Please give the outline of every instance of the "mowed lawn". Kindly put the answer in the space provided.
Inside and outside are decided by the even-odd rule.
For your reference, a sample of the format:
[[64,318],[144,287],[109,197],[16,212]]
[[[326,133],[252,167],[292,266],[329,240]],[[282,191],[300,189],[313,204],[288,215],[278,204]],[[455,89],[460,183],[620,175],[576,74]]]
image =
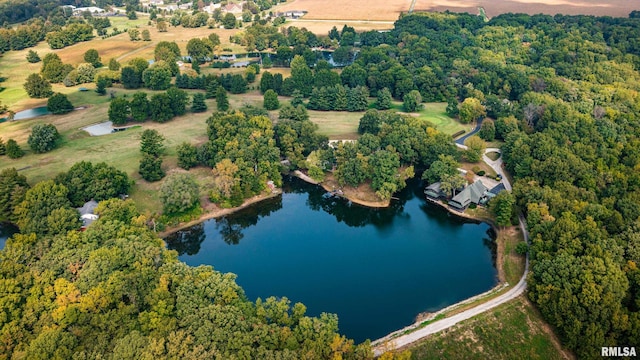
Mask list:
[[564,353],[548,326],[528,300],[522,296],[516,299],[461,323],[445,331],[432,335],[408,349],[412,352],[411,358],[423,360],[432,359],[539,359],[544,360],[567,359],[569,355]]

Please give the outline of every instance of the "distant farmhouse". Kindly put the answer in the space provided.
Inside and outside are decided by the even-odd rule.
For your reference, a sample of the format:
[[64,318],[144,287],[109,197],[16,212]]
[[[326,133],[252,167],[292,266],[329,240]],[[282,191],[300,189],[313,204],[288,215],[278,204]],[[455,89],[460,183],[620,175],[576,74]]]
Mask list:
[[290,19],[297,19],[305,15],[308,12],[305,10],[288,10],[290,11],[281,12],[277,12],[275,13],[275,17],[282,17]]
[[238,14],[242,14],[243,10],[243,6],[245,2],[238,3],[240,4],[232,3],[228,4],[222,7],[222,11],[226,13]]
[[92,14],[93,15],[101,16],[102,15],[106,15],[107,11],[101,8],[93,6],[87,7],[76,7],[72,5],[64,5],[63,8],[70,8],[72,11],[72,15],[75,16],[81,16],[85,13],[88,12]]
[[202,10],[210,14],[214,14],[212,13],[217,9],[221,9],[222,5],[219,3],[213,3],[213,2],[208,5],[203,7]]

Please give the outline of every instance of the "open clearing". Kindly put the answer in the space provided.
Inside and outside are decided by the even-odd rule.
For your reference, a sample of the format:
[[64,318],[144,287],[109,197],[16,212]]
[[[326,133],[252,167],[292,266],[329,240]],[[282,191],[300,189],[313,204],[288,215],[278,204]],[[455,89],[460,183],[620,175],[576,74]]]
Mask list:
[[[572,14],[603,15],[625,17],[633,10],[640,9],[640,4],[636,1],[622,0],[474,0],[417,0],[413,11],[441,11],[468,12],[474,14],[478,14],[478,7],[485,7],[486,15],[490,17],[509,12],[535,14],[541,13],[550,14]],[[307,10],[308,14],[302,19],[316,20],[320,19],[333,20],[338,24],[343,20],[397,20],[400,14],[408,11],[412,0],[356,0],[345,3],[341,0],[295,0],[279,7],[277,11],[288,10]]]
[[557,340],[546,323],[542,320],[541,316],[524,296],[520,296],[516,300],[506,303],[444,331],[433,335],[409,349],[412,353],[411,359],[542,359],[546,360],[559,359],[570,359],[571,355],[562,350]]

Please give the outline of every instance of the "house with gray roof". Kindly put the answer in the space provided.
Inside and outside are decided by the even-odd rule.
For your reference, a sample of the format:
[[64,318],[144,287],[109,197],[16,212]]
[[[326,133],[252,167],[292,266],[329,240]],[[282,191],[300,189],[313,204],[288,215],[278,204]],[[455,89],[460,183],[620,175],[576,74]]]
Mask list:
[[98,215],[94,214],[95,208],[99,205],[96,201],[92,199],[84,204],[81,208],[77,208],[77,209],[81,216],[80,217],[83,225],[82,225],[81,229],[85,229],[94,221],[98,219]]
[[437,200],[442,198],[446,198],[446,194],[440,189],[441,182],[436,182],[432,184],[431,184],[425,188],[424,192],[427,197],[428,198],[432,200]]
[[476,204],[476,205],[485,203],[487,200],[487,196],[486,194],[488,191],[487,187],[479,180],[478,180],[472,184],[467,186],[461,191],[457,194],[449,201],[449,205],[456,210],[463,211],[472,203]]

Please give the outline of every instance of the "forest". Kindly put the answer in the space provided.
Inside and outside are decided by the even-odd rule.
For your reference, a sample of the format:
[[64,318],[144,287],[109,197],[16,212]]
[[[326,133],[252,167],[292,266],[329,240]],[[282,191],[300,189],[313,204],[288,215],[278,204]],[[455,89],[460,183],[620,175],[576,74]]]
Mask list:
[[[286,159],[320,177],[333,167],[340,182],[352,185],[368,182],[385,198],[401,188],[414,167],[428,168],[437,161],[460,159],[450,138],[418,118],[370,109],[360,120],[360,141],[330,150],[306,114],[306,107],[337,111],[360,104],[357,93],[365,91],[377,99],[416,100],[448,102],[450,115],[465,117],[461,104],[478,104],[495,123],[494,135],[500,144],[507,169],[515,181],[513,191],[518,209],[526,216],[531,238],[528,296],[559,336],[563,344],[581,358],[599,358],[601,346],[630,346],[640,341],[640,170],[640,18],[504,14],[487,21],[469,14],[430,13],[402,16],[389,33],[373,31],[357,34],[360,45],[355,61],[338,73],[308,56],[312,42],[356,45],[351,30],[332,31],[325,40],[291,28],[282,33],[248,28],[244,35],[258,46],[276,45],[276,60],[292,67],[291,77],[261,76],[260,91],[293,96],[294,105],[284,105],[274,125],[261,108],[227,112],[219,106],[227,91],[233,88],[233,78],[180,77],[180,87],[201,89],[220,100],[218,111],[207,120],[207,141],[197,148],[184,146],[178,163],[208,166],[217,179],[210,199],[230,206],[265,189],[268,180],[280,185],[280,161]],[[306,317],[303,304],[292,304],[284,297],[249,302],[232,277],[207,267],[188,268],[150,230],[148,218],[136,211],[134,203],[110,198],[128,190],[127,176],[104,165],[81,163],[68,172],[29,188],[25,178],[12,169],[0,173],[0,218],[19,224],[21,229],[0,254],[0,358],[147,358],[170,357],[203,358],[370,358],[368,344],[357,345],[339,334],[336,316]],[[113,70],[116,79],[136,88],[159,81],[165,90],[173,71],[164,64],[137,68],[135,63]],[[75,207],[94,193],[100,193],[99,220],[83,232],[79,232]],[[120,179],[116,190],[85,187],[88,172],[96,171]],[[60,82],[71,70],[50,57],[58,70]]]

